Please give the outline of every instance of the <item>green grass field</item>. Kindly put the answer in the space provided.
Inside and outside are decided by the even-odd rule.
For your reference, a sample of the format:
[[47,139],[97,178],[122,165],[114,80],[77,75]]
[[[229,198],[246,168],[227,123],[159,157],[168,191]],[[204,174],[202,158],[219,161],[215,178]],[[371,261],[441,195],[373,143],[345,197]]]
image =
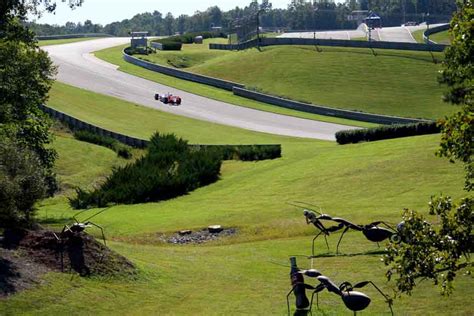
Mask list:
[[[437,74],[441,66],[433,64],[431,55],[426,52],[415,52],[384,50],[376,50],[377,56],[367,49],[355,49],[322,47],[322,53],[317,53],[313,47],[278,46],[262,48],[261,52],[255,49],[235,52],[208,50],[207,45],[183,45],[183,50],[179,52],[159,52],[140,58],[160,64],[184,68],[189,71],[245,84],[247,87],[275,95],[306,102],[345,109],[408,117],[436,119],[454,112],[455,108],[444,103],[441,99],[444,88],[437,81]],[[95,53],[98,57],[119,65],[124,72],[138,73],[134,66],[125,66],[121,59],[121,46]],[[442,54],[437,53],[435,58],[442,59]]]
[[65,39],[45,40],[40,40],[38,41],[38,45],[39,47],[53,45],[58,45],[72,43],[85,41],[99,39],[96,37],[87,37],[83,38],[79,38]]
[[[290,288],[288,260],[289,255],[309,255],[315,228],[306,225],[302,211],[286,203],[299,200],[320,205],[326,213],[362,224],[381,219],[396,223],[404,207],[426,211],[430,195],[442,193],[458,197],[462,194],[463,178],[462,167],[433,156],[440,140],[438,135],[432,135],[342,146],[332,142],[274,136],[205,123],[144,108],[56,83],[49,105],[112,130],[148,138],[155,130],[174,133],[196,143],[282,143],[283,158],[271,161],[251,162],[228,161],[223,164],[221,181],[199,189],[186,196],[159,203],[115,206],[93,220],[104,227],[111,247],[134,262],[140,270],[137,279],[109,279],[72,277],[67,274],[49,273],[35,288],[0,301],[0,314],[11,315],[23,314],[46,315],[68,314],[171,315],[286,315],[286,295]],[[39,206],[39,218],[49,222],[68,221],[72,213],[65,200],[75,185],[88,187],[101,181],[113,167],[125,163],[110,150],[76,140],[59,133],[54,144],[59,154],[57,170],[64,191],[62,195],[42,202]],[[380,250],[357,232],[351,232],[344,238],[340,251],[358,256],[323,256],[315,260],[315,267],[337,282],[372,280],[389,294],[394,284],[386,282],[380,256],[369,252]],[[395,300],[395,315],[471,314],[474,306],[469,298],[473,278],[460,275],[454,294],[449,300],[442,298],[436,288],[426,281],[418,286],[413,296]],[[159,236],[183,229],[198,229],[215,223],[239,229],[237,235],[204,245],[173,246],[162,242]],[[326,315],[348,314],[339,298],[325,291],[320,296],[321,311]],[[363,314],[372,315],[388,314],[389,310],[375,290],[368,287],[363,289],[374,301]],[[326,250],[323,239],[318,239],[316,254],[325,254]],[[339,234],[328,237],[333,252]],[[309,267],[308,260],[298,257],[301,267]],[[116,109],[109,112],[107,105]],[[98,234],[93,228],[89,233]]]

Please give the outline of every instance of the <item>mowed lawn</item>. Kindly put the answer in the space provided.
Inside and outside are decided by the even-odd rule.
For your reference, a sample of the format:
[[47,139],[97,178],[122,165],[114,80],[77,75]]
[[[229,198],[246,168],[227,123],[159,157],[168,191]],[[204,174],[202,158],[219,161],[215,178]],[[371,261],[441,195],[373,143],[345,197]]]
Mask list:
[[[320,47],[323,52],[317,52],[313,46],[281,46],[265,47],[260,51],[253,49],[236,52],[208,50],[208,45],[183,45],[183,50],[179,52],[160,52],[140,57],[143,59],[168,66],[182,68],[189,71],[245,84],[249,88],[279,96],[305,102],[339,108],[406,117],[437,119],[453,112],[456,108],[443,102],[441,97],[445,88],[437,82],[437,76],[442,64],[434,64],[430,53],[426,52],[383,50],[375,50],[376,56],[369,49],[357,49]],[[115,63],[121,53],[121,48],[113,48],[95,53],[98,57]],[[441,53],[433,53],[438,62],[444,57]],[[124,71],[131,71],[128,66]]]

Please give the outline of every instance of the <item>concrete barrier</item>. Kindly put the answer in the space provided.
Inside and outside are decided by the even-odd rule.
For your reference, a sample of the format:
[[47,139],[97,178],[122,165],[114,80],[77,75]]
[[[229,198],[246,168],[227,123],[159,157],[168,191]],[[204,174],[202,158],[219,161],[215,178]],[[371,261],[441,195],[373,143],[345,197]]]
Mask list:
[[291,109],[316,114],[323,115],[368,122],[380,124],[404,124],[421,122],[430,120],[416,119],[382,115],[353,111],[332,108],[316,105],[295,101],[285,99],[241,88],[234,87],[233,91],[235,95],[278,106]]
[[231,91],[233,87],[244,87],[244,85],[232,82],[210,77],[202,75],[195,74],[188,72],[159,65],[140,59],[134,57],[129,55],[123,50],[123,56],[124,60],[138,66],[157,72],[167,75],[186,80],[208,85],[220,88]]
[[[423,51],[442,52],[448,45],[436,44],[404,43],[405,42],[363,41],[344,40],[326,39],[286,38],[260,38],[260,46],[264,47],[268,46],[291,45],[312,46],[316,45],[321,46],[357,48],[386,49],[418,51]],[[209,49],[232,50],[240,50],[258,46],[257,45],[258,41],[256,39],[251,41],[239,44],[209,44]]]
[[[114,132],[88,123],[80,120],[74,117],[44,105],[39,108],[51,117],[60,121],[68,125],[73,131],[78,130],[85,130],[106,137],[110,137],[127,145],[138,148],[143,148],[148,147],[149,141]],[[281,144],[263,144],[241,145],[219,145],[197,144],[190,144],[189,146],[198,150],[202,148],[220,148],[225,149],[226,147],[233,148],[257,147],[278,146],[281,152]]]
[[429,36],[436,33],[444,31],[449,30],[450,26],[449,24],[444,24],[446,25],[443,25],[431,28],[426,30],[423,34],[423,39],[425,42],[426,43],[432,45],[438,45],[436,42],[429,40]]
[[40,36],[36,36],[37,41],[38,40],[49,40],[68,39],[82,38],[93,37],[98,37],[96,38],[103,37],[113,37],[115,36],[103,33],[91,33],[89,34],[70,34],[58,35]]

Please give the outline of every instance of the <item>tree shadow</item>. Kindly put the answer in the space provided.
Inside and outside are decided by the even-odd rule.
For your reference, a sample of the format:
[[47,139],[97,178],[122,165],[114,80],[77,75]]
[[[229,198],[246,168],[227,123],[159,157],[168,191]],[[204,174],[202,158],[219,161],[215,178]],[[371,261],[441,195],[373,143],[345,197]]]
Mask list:
[[4,258],[0,258],[0,296],[7,296],[16,292],[15,284],[15,280],[20,279],[20,274],[17,270],[12,262]]
[[373,250],[371,251],[362,252],[356,253],[350,253],[346,254],[342,253],[336,254],[338,253],[331,253],[319,254],[312,256],[308,256],[309,259],[318,258],[337,257],[350,257],[361,256],[380,255],[386,254],[389,253],[385,250]]

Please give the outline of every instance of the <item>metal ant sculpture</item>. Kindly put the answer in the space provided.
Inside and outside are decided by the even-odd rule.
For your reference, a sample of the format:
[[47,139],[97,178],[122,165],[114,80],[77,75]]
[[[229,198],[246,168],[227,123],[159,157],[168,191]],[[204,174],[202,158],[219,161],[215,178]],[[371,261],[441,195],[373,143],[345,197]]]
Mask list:
[[104,232],[103,228],[99,225],[89,220],[95,217],[109,209],[110,208],[106,208],[85,219],[83,222],[78,221],[76,217],[77,216],[87,211],[87,210],[79,212],[73,216],[74,222],[75,223],[70,224],[66,224],[63,228],[60,234],[58,239],[62,239],[64,237],[69,233],[75,234],[78,233],[85,231],[85,229],[93,226],[98,228],[101,230],[102,238],[104,244],[106,247],[106,241]]
[[75,235],[84,231],[85,229],[93,226],[98,228],[101,230],[102,238],[105,247],[106,245],[106,241],[104,231],[102,227],[90,221],[94,217],[100,214],[109,209],[110,208],[106,208],[85,219],[83,222],[78,221],[76,217],[77,216],[87,211],[87,210],[79,212],[73,216],[74,223],[65,225],[62,230],[59,234],[53,233],[53,234],[56,239],[58,243],[59,249],[60,254],[61,252],[61,270],[64,271],[64,257],[63,255],[65,242],[67,238],[71,237],[71,235]]
[[[313,238],[312,245],[312,254],[314,257],[314,244],[316,239],[323,233],[328,250],[330,249],[327,240],[327,236],[334,232],[344,229],[338,241],[336,249],[336,253],[339,253],[339,246],[344,235],[349,229],[351,229],[362,232],[369,241],[380,243],[379,242],[389,239],[391,242],[398,243],[402,241],[400,230],[401,224],[398,225],[396,229],[383,221],[376,221],[366,225],[361,225],[355,224],[345,219],[337,217],[333,217],[327,214],[323,214],[307,207],[307,205],[303,212],[307,224],[313,224],[320,232]],[[338,224],[336,225],[328,227],[324,226],[322,221],[332,221]],[[302,207],[301,205],[291,204],[298,207]],[[303,203],[309,205],[311,204]]]
[[[287,295],[287,300],[288,316],[290,312],[289,296],[294,292],[296,299],[296,305],[297,311],[307,311],[311,312],[315,294],[317,298],[317,305],[319,309],[319,293],[325,289],[340,296],[346,307],[355,313],[357,312],[366,309],[369,305],[371,301],[370,297],[363,293],[353,289],[364,287],[369,284],[373,285],[376,290],[384,297],[389,306],[392,316],[393,314],[392,303],[394,302],[385,294],[371,281],[364,281],[353,285],[349,282],[343,282],[339,287],[327,277],[322,275],[319,271],[314,269],[306,270],[300,270],[296,265],[296,257],[290,257],[291,266],[291,270],[290,274],[292,283],[292,289]],[[304,283],[304,276],[315,278],[320,282],[318,285],[314,286]],[[306,295],[306,290],[313,290],[311,301],[309,301]]]

